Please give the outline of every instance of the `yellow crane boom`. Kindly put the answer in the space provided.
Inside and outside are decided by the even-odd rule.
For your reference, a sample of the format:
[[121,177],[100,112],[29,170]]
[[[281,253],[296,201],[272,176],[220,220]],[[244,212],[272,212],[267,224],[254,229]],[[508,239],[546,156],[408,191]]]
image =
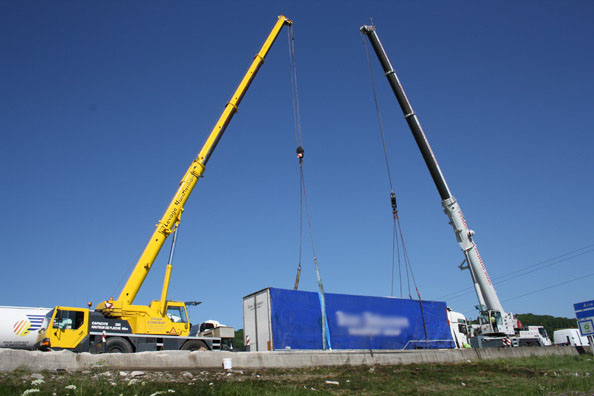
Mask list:
[[[169,234],[174,231],[179,223],[184,206],[199,178],[203,175],[206,164],[222,136],[227,126],[238,108],[239,104],[259,69],[263,63],[264,59],[283,26],[292,24],[291,20],[281,15],[259,51],[253,61],[211,132],[202,148],[187,170],[180,182],[179,187],[162,217],[159,221],[140,258],[117,299],[102,302],[96,308],[112,315],[118,315],[124,307],[132,304],[137,294]],[[167,292],[171,268],[168,264],[161,299],[164,300]]]

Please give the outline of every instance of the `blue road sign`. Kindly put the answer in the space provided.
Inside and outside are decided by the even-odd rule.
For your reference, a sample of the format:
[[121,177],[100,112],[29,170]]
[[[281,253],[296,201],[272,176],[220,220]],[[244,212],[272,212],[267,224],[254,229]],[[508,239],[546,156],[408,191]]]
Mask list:
[[576,312],[579,311],[590,309],[594,309],[594,300],[590,301],[588,301],[574,304],[574,309]]
[[589,336],[594,335],[594,300],[588,301],[574,304],[574,308],[578,322],[578,326],[580,330],[582,336]]
[[576,311],[576,315],[577,319],[587,318],[592,317],[594,317],[594,309],[590,309],[588,310]]

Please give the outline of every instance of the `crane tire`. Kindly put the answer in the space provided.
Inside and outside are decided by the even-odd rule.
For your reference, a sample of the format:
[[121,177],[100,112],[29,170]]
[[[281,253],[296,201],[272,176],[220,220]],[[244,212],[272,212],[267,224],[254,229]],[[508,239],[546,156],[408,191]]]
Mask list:
[[208,350],[207,344],[200,340],[189,340],[185,342],[181,348],[181,350],[198,351],[204,351]]
[[132,345],[125,339],[120,337],[111,337],[106,340],[106,353],[132,353],[133,351]]

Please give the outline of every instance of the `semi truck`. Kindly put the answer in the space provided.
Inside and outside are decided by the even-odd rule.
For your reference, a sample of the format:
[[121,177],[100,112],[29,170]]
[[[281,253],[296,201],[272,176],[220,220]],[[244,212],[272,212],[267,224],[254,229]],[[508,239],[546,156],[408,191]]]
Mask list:
[[481,255],[475,242],[475,232],[469,228],[458,202],[451,192],[418,118],[390,61],[377,34],[375,26],[364,25],[360,29],[361,33],[368,37],[373,49],[376,54],[391,88],[398,102],[440,196],[443,209],[448,218],[464,256],[464,261],[458,266],[462,270],[468,270],[478,299],[479,320],[478,331],[470,340],[473,347],[518,346],[529,345],[550,345],[550,339],[543,337],[532,337],[530,332],[520,335],[519,322],[513,314],[505,311],[498,297]]
[[[264,60],[272,45],[283,27],[292,24],[291,20],[282,15],[278,19],[219,118],[197,156],[190,164],[164,214],[158,222],[154,231],[118,298],[111,297],[97,305],[95,309],[61,306],[55,307],[47,316],[48,326],[41,331],[37,347],[43,349],[101,352],[128,352],[181,349],[186,350],[220,349],[224,334],[229,334],[229,330],[210,331],[210,336],[190,336],[191,328],[188,318],[185,302],[168,300],[167,296],[172,269],[172,261],[178,227],[185,204],[197,182],[203,175],[206,165]],[[149,305],[133,305],[135,298],[169,234],[173,234],[171,247],[160,299],[152,301]],[[222,335],[217,338],[214,334]]]
[[4,348],[23,349],[34,349],[40,330],[47,326],[46,321],[46,315],[52,308],[34,307],[0,306],[0,347]]

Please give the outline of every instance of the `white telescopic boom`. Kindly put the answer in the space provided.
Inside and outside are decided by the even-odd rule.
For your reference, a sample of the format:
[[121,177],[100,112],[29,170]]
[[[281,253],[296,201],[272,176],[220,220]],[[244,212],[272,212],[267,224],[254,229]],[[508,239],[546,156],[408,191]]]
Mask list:
[[375,52],[384,70],[385,74],[401,108],[411,131],[424,159],[442,200],[442,204],[456,235],[457,241],[465,256],[465,260],[468,264],[466,268],[470,270],[473,282],[482,311],[487,310],[496,311],[500,313],[503,320],[503,327],[502,331],[508,334],[513,334],[513,327],[510,315],[506,315],[500,302],[476,245],[473,240],[474,231],[469,229],[458,203],[451,193],[425,134],[413,109],[378,37],[374,26],[362,26],[360,31],[368,37]]
[[484,264],[477,247],[473,240],[474,231],[469,229],[459,204],[453,196],[441,201],[444,211],[448,217],[456,235],[456,239],[464,254],[470,271],[480,305],[482,310],[486,309],[498,311],[503,315],[504,311]]

